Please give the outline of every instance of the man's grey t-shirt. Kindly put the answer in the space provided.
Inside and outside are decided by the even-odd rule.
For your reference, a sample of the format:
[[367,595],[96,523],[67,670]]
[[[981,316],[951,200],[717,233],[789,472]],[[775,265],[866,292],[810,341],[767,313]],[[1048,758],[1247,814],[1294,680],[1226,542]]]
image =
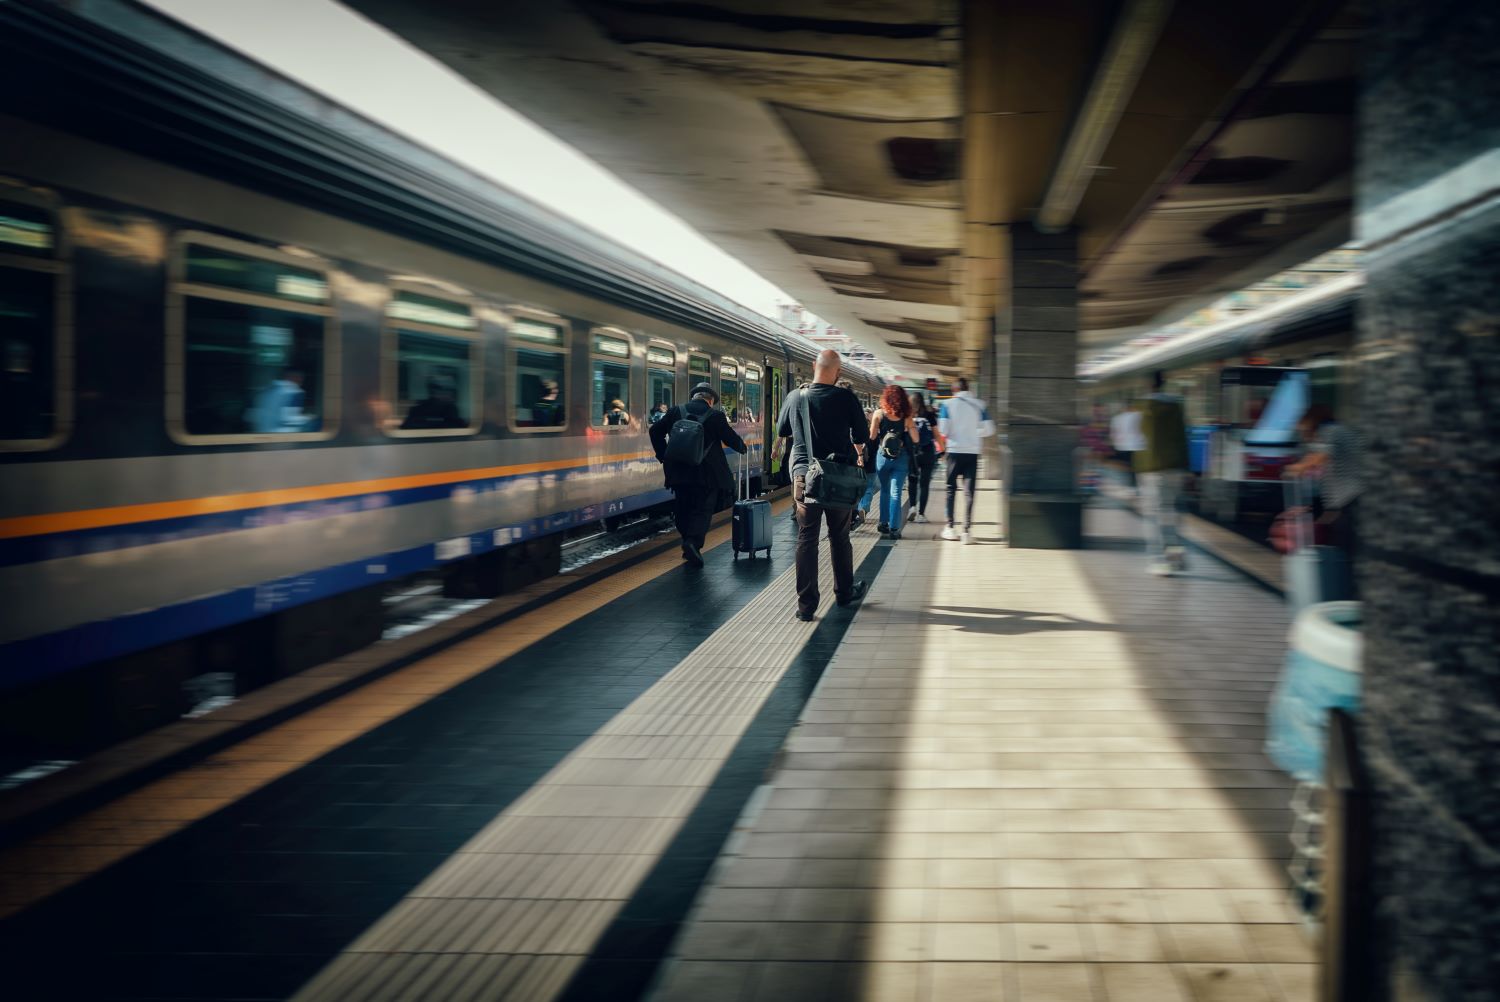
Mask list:
[[803,423],[800,413],[800,398],[806,392],[812,436],[812,454],[823,460],[833,455],[841,462],[856,462],[855,442],[863,444],[868,436],[864,413],[858,399],[851,390],[834,385],[814,383],[805,390],[799,388],[788,395],[783,406],[778,425],[778,436],[793,437],[792,476],[803,475],[807,469],[809,453],[804,438]]

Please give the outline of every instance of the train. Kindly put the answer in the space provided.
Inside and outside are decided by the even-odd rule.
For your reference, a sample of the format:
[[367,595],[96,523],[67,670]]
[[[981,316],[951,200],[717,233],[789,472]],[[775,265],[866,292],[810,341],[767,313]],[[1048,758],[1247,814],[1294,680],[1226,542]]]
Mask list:
[[[41,754],[76,756],[174,719],[192,705],[192,680],[213,672],[244,692],[379,639],[382,594],[409,576],[437,568],[455,588],[490,595],[556,572],[564,533],[662,507],[670,500],[647,435],[652,415],[707,381],[750,449],[752,491],[770,474],[772,426],[786,391],[809,377],[816,349],[791,331],[582,226],[531,202],[140,6],[101,2],[82,14],[51,4],[0,9],[5,97],[0,101],[0,345],[5,365],[0,425],[0,755],[19,761]],[[881,391],[879,378],[853,365],[844,371],[866,402]]]
[[1355,319],[1364,279],[1357,269],[1291,295],[1267,308],[1244,314],[1083,370],[1085,402],[1101,419],[1151,392],[1152,373],[1163,372],[1167,391],[1182,398],[1191,439],[1192,502],[1200,513],[1227,524],[1241,522],[1247,515],[1264,516],[1283,507],[1282,469],[1302,451],[1294,423],[1311,404],[1325,405],[1340,421],[1355,422],[1360,404]]

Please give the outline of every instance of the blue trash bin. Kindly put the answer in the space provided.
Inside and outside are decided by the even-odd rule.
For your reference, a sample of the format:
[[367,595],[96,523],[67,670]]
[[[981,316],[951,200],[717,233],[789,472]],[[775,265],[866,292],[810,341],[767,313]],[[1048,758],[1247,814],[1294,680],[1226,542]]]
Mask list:
[[1266,749],[1273,762],[1300,781],[1318,783],[1323,779],[1327,711],[1335,707],[1358,712],[1361,692],[1361,604],[1352,600],[1310,605],[1297,616],[1290,633],[1290,645],[1285,668],[1272,697]]

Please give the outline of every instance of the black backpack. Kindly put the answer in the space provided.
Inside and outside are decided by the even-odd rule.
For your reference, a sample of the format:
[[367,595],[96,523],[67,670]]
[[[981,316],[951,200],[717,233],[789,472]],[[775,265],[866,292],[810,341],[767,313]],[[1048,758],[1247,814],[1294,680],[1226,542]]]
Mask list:
[[882,432],[879,446],[881,454],[888,459],[896,459],[901,455],[905,447],[907,435],[903,422],[899,424],[883,417],[882,422],[883,429],[889,423],[897,426],[892,429],[887,429]]
[[695,466],[700,465],[708,453],[704,429],[704,422],[709,412],[706,409],[702,418],[696,417],[684,406],[680,411],[680,417],[672,424],[665,452],[666,461]]

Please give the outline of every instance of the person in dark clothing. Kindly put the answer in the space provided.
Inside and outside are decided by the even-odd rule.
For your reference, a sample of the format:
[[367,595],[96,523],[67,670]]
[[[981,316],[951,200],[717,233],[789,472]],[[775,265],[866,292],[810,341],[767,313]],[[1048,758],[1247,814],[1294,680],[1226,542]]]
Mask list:
[[[715,407],[717,395],[707,382],[694,387],[687,405],[671,407],[661,419],[648,428],[656,458],[664,465],[665,485],[674,491],[674,518],[682,540],[683,558],[695,566],[703,567],[702,550],[713,514],[730,506],[734,501],[736,490],[735,480],[723,451],[724,445],[743,455],[748,447],[729,423],[723,412]],[[703,427],[703,440],[707,450],[702,462],[695,465],[667,460],[666,451],[672,428],[677,421],[689,416],[701,420]]]
[[541,383],[542,395],[532,406],[532,427],[549,427],[562,425],[565,420],[565,414],[560,399],[560,388],[557,381],[545,378]]
[[428,383],[428,397],[412,406],[402,423],[401,428],[407,430],[417,430],[463,428],[468,424],[457,408],[455,387],[450,383],[434,379]]
[[[852,546],[848,538],[854,510],[833,509],[804,501],[805,478],[810,456],[852,464],[860,462],[859,454],[867,436],[864,413],[853,391],[836,385],[842,361],[837,351],[825,350],[818,354],[812,385],[792,391],[787,397],[778,420],[778,435],[793,438],[792,458],[793,492],[798,530],[796,550],[797,619],[812,622],[819,602],[817,543],[823,521],[827,522],[836,599],[840,606],[852,605],[864,595],[866,582],[854,580]],[[808,401],[808,428],[801,417],[801,403],[804,398]]]
[[912,392],[911,397],[913,409],[913,418],[919,434],[918,448],[913,452],[909,475],[909,494],[914,512],[911,519],[915,524],[928,522],[925,512],[930,492],[930,486],[937,460],[937,434],[938,412],[928,404],[922,392]]
[[627,426],[632,424],[632,420],[622,401],[617,399],[610,402],[603,415],[602,423],[607,426]]

